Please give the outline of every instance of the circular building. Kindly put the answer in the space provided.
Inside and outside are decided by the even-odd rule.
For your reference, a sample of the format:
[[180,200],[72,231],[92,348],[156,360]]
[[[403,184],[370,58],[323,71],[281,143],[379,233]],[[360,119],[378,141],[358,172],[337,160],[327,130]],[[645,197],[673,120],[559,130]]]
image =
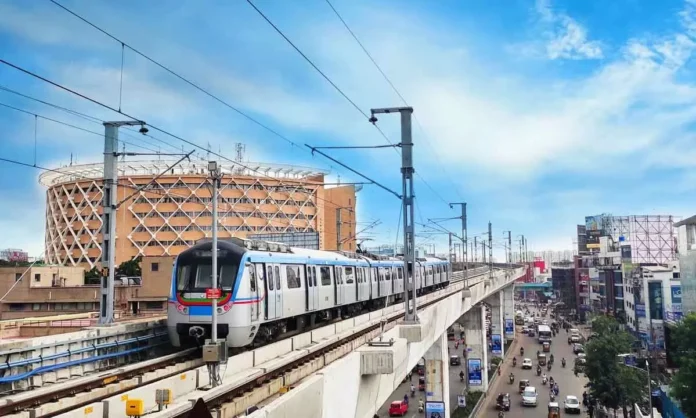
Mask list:
[[[325,172],[308,167],[254,163],[230,164],[221,165],[223,175],[219,192],[219,237],[251,237],[311,248],[333,250],[339,246],[348,252],[355,249],[355,190],[354,186],[324,187]],[[116,262],[120,263],[138,256],[175,256],[201,239],[212,236],[212,193],[206,161],[184,162],[167,171],[172,161],[127,161],[118,163],[118,206],[116,214]],[[45,257],[48,263],[94,267],[101,261],[101,248],[103,164],[86,164],[63,167],[41,174],[39,182],[47,188],[46,205]]]

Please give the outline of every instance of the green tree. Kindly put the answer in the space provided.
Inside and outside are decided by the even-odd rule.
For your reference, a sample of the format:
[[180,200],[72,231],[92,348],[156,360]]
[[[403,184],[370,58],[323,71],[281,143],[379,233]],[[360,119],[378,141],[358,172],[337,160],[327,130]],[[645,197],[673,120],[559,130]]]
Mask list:
[[120,277],[129,276],[127,277],[141,276],[141,268],[140,264],[142,259],[141,255],[128,261],[121,263],[116,269],[115,276]]
[[675,338],[677,350],[676,357],[679,368],[670,386],[670,394],[679,401],[682,412],[689,417],[696,417],[696,396],[694,396],[696,388],[696,313],[689,313],[675,329]]
[[626,417],[628,406],[640,400],[641,394],[646,393],[644,377],[641,382],[641,372],[621,365],[618,358],[619,354],[630,352],[633,338],[626,332],[621,329],[618,322],[612,317],[601,316],[594,319],[592,323],[592,329],[594,336],[585,346],[586,358],[585,373],[589,380],[589,394],[601,404],[612,409],[623,409]]

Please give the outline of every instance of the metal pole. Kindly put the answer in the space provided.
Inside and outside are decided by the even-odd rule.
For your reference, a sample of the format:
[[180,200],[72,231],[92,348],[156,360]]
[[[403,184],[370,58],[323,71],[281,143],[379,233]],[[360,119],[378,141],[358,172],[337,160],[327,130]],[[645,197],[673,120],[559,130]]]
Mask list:
[[468,267],[467,238],[467,203],[462,203],[462,217],[463,239],[463,255],[465,274],[465,278],[468,278]]
[[511,240],[511,231],[508,231],[508,245],[509,259],[509,263],[512,263],[512,257]]
[[[414,224],[415,214],[414,203],[413,174],[414,172],[412,154],[413,149],[412,134],[412,123],[411,119],[413,110],[412,108],[400,108],[401,121],[402,175],[403,196],[402,200],[404,224],[404,253],[405,277],[408,277],[409,267],[409,262],[411,266],[411,283],[415,285],[415,237]],[[413,309],[409,312],[409,286],[405,284],[404,288],[405,310],[405,322],[413,323],[417,321],[417,313],[415,287],[411,294],[413,299],[412,303]]]
[[103,242],[102,249],[102,270],[109,270],[102,277],[99,324],[112,324],[114,317],[114,296],[116,224],[117,187],[118,179],[117,163],[118,149],[118,134],[119,124],[104,122],[105,130],[104,159],[104,185],[102,205],[103,209],[102,238]]
[[488,256],[489,272],[489,278],[492,279],[492,224],[489,220],[488,227],[488,248],[489,252]]
[[477,255],[478,248],[478,244],[477,239],[479,238],[475,236],[474,239],[474,262],[478,262],[478,253]]
[[341,251],[341,225],[342,221],[341,220],[341,209],[343,208],[337,208],[336,211],[336,232],[337,230],[336,237],[336,243],[337,251]]
[[450,263],[451,267],[453,265],[452,256],[452,234],[451,232],[447,235],[449,235],[448,255],[448,259]]
[[648,379],[649,400],[650,416],[652,418],[654,418],[653,410],[652,395],[652,389],[651,378],[650,365],[648,360],[646,358],[646,367]]
[[[218,187],[219,177],[217,169],[210,174],[212,174],[211,179],[213,184],[212,207],[212,287],[214,289],[218,289],[218,283],[218,223]],[[217,343],[218,334],[217,325],[218,321],[217,308],[217,297],[211,298],[212,312],[212,327],[211,338],[214,344]]]
[[485,240],[482,240],[481,243],[482,259],[482,263],[486,263],[486,255],[485,250],[486,248],[486,244]]

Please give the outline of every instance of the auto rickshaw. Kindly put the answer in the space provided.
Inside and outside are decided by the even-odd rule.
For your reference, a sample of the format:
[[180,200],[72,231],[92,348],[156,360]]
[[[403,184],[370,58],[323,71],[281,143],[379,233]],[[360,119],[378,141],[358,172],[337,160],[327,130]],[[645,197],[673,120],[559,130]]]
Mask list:
[[550,402],[548,405],[548,418],[560,418],[560,407],[558,403],[556,402]]
[[418,390],[421,391],[425,391],[426,387],[426,385],[425,376],[419,376]]
[[530,385],[530,381],[525,379],[519,381],[518,386],[519,393],[522,394],[524,391],[526,387]]
[[537,358],[537,362],[539,366],[546,366],[547,360],[546,355],[542,353],[540,353]]
[[550,352],[550,346],[551,346],[550,342],[543,342],[542,346],[543,348],[543,352]]

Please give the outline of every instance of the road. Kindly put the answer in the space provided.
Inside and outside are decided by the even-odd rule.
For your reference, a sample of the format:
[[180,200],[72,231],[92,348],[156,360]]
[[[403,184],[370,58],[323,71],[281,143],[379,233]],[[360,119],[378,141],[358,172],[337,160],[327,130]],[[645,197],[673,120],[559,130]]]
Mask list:
[[[534,362],[534,368],[530,370],[520,370],[521,360],[517,352],[518,363],[516,368],[512,367],[511,361],[507,361],[502,370],[503,376],[508,376],[511,371],[515,374],[515,381],[513,385],[509,384],[507,379],[496,380],[485,403],[479,416],[489,418],[497,418],[495,403],[498,393],[505,392],[511,394],[511,410],[505,413],[505,418],[517,418],[546,417],[548,412],[549,392],[548,385],[541,385],[541,378],[536,376],[536,350],[542,350],[536,339],[522,334],[518,334],[518,346],[525,347],[525,357],[532,358]],[[567,395],[576,395],[580,401],[587,380],[581,372],[576,378],[572,368],[576,356],[572,353],[572,346],[567,344],[568,334],[563,330],[553,340],[551,347],[551,352],[554,356],[555,362],[550,373],[544,367],[544,372],[558,382],[560,391],[557,400],[563,409],[563,401]],[[539,394],[537,407],[521,407],[521,395],[517,392],[519,379],[528,379],[536,387]],[[561,368],[561,360],[564,356],[567,363],[565,368]],[[560,415],[566,415],[562,410]]]
[[[450,407],[452,411],[456,408],[457,402],[457,395],[462,394],[465,387],[465,383],[461,382],[459,376],[460,370],[466,373],[463,359],[461,366],[449,366],[450,395]],[[377,414],[381,417],[389,417],[388,412],[389,406],[392,401],[403,399],[405,393],[410,395],[410,383],[409,381],[402,383],[385,404],[378,410]],[[417,390],[415,400],[412,397],[409,401],[409,411],[405,416],[408,418],[423,418],[423,413],[417,413],[418,400],[422,398],[425,402],[425,392],[418,392]],[[458,354],[462,359],[463,349],[461,343],[456,350],[454,341],[448,341],[448,347],[450,355]],[[413,385],[418,386],[418,376],[414,373],[412,376]],[[489,359],[491,355],[489,352]]]

